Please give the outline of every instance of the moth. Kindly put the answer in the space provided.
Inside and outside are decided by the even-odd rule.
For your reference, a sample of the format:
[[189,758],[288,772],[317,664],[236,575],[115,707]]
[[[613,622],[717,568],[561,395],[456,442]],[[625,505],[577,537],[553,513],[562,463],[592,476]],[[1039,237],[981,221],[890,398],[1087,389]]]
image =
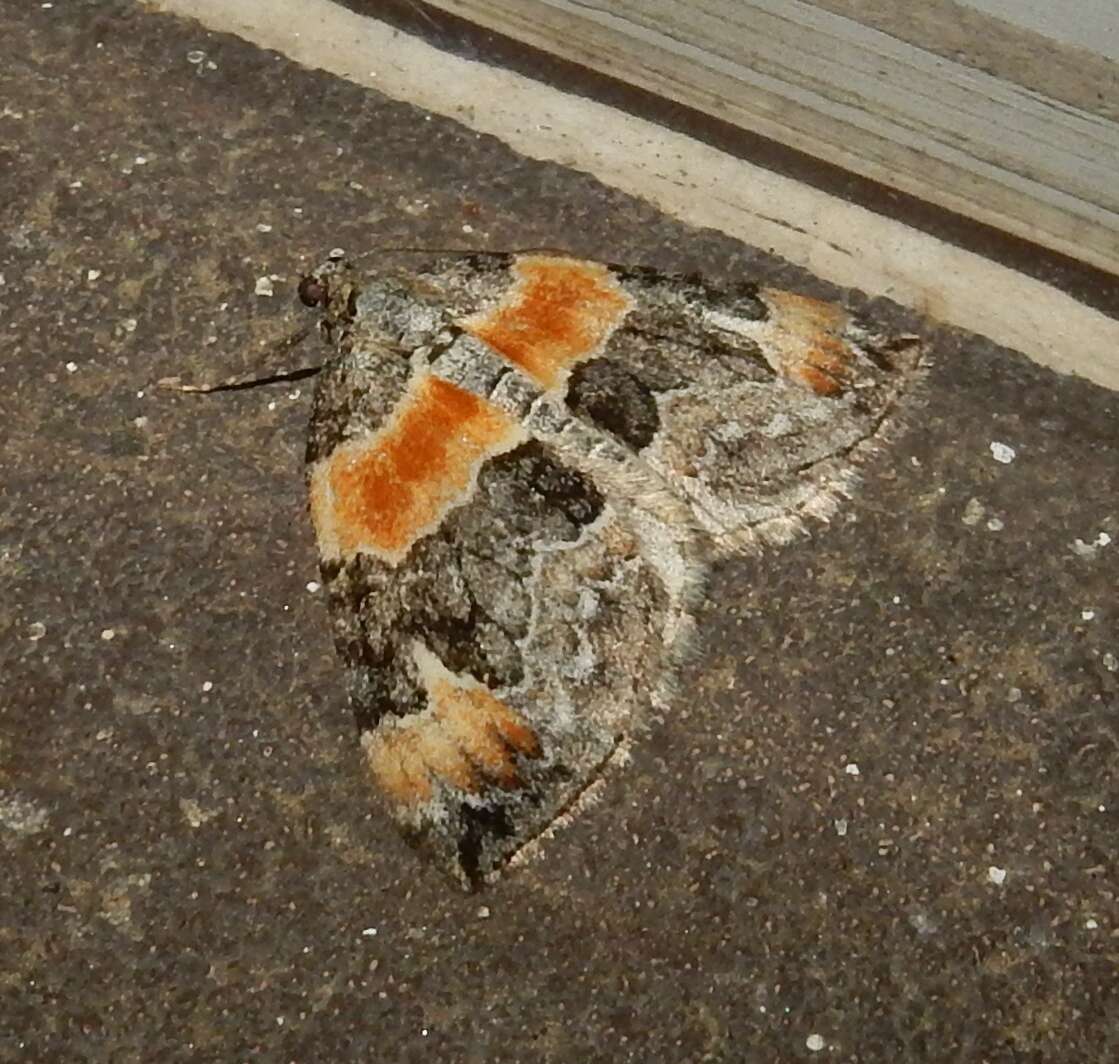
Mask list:
[[512,254],[383,253],[368,272],[335,257],[301,282],[300,298],[322,311],[322,327],[336,351],[318,378],[306,452],[310,505],[333,627],[369,771],[397,823],[469,889],[493,877],[588,802],[612,764],[620,763],[653,707],[666,705],[676,665],[691,640],[707,567],[714,558],[789,541],[812,520],[825,521],[854,487],[856,466],[882,441],[921,368],[921,349],[913,338],[881,336],[836,305],[740,280],[720,288],[696,277],[588,261],[549,251]]

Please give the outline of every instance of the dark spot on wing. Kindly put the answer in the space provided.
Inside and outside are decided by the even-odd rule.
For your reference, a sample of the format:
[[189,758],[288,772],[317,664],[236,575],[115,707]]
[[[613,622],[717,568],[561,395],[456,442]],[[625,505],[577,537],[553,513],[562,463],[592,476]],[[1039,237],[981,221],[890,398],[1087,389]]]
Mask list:
[[661,424],[656,402],[651,391],[641,379],[612,359],[595,359],[577,366],[570,377],[566,399],[568,407],[577,415],[608,431],[638,451],[652,442]]
[[475,887],[480,885],[487,869],[481,868],[484,851],[493,849],[493,843],[515,836],[515,829],[508,809],[500,805],[494,808],[476,807],[463,802],[458,809],[461,828],[458,843],[458,860],[466,879]]

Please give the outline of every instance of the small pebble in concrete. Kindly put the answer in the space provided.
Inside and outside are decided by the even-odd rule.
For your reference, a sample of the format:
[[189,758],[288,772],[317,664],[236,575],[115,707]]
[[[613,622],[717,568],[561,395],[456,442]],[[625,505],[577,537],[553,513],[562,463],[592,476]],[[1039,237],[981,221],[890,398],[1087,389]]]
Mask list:
[[1006,870],[995,866],[990,866],[987,871],[987,875],[988,881],[995,885],[1001,886],[1005,881],[1007,874]]
[[1012,463],[1016,456],[1016,451],[1010,446],[1000,442],[992,441],[990,445],[990,450],[993,458],[998,462],[1005,464]]
[[971,526],[978,524],[985,514],[985,508],[978,498],[972,497],[966,505],[961,520],[964,525]]
[[49,817],[46,810],[17,794],[11,794],[0,791],[0,827],[19,835],[30,835],[41,831],[47,824]]
[[257,279],[255,286],[255,294],[258,296],[270,297],[274,295],[273,285],[269,276],[264,276]]
[[823,1050],[825,1046],[825,1040],[821,1035],[814,1033],[808,1036],[805,1042],[806,1046],[810,1051],[815,1052]]
[[1112,537],[1107,533],[1101,531],[1090,544],[1079,538],[1075,539],[1071,545],[1073,553],[1084,558],[1093,558],[1099,549],[1111,545]]

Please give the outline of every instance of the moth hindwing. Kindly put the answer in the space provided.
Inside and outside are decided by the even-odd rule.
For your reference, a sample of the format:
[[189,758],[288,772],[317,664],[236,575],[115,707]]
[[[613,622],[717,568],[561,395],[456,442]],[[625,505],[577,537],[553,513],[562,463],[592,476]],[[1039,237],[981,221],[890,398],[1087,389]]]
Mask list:
[[397,822],[469,887],[487,879],[590,798],[608,765],[622,757],[651,704],[661,701],[689,632],[705,566],[712,557],[788,540],[811,518],[825,520],[851,489],[856,465],[882,437],[921,363],[917,345],[874,335],[839,306],[745,282],[715,288],[702,280],[548,254],[385,254],[369,274],[334,260],[303,281],[301,295],[324,310],[324,328],[338,351],[319,377],[308,442],[310,504],[337,644],[370,771]]

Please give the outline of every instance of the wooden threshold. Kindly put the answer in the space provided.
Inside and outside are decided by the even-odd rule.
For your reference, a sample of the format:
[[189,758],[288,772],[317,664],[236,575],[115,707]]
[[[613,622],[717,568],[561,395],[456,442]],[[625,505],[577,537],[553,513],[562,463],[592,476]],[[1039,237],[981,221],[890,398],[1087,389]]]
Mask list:
[[[390,0],[346,0],[365,15],[403,7],[425,27],[422,37],[338,6],[328,0],[282,0],[284,18],[277,18],[277,0],[147,0],[151,6],[200,20],[214,32],[231,32],[310,67],[321,68],[428,112],[444,115],[480,134],[495,136],[521,155],[581,170],[698,229],[708,228],[776,255],[840,287],[887,297],[936,319],[982,335],[1060,371],[1077,373],[1110,388],[1119,388],[1119,316],[1115,277],[816,161],[813,167],[830,173],[831,188],[793,173],[805,156],[777,145],[783,166],[756,157],[771,143],[674,103],[667,118],[618,104],[605,93],[558,89],[538,75],[549,63],[566,64],[512,41],[519,53],[495,66],[485,46],[448,15],[449,29],[417,2],[396,5]],[[522,220],[522,245],[546,241],[544,224],[536,236],[531,218]],[[472,247],[500,247],[484,229],[472,232]],[[968,246],[962,238],[974,232],[991,248]],[[943,228],[963,222],[967,232],[944,235]],[[880,202],[858,202],[867,185]],[[604,246],[589,252],[609,259],[616,251]],[[750,154],[736,142],[754,138]],[[619,83],[594,74],[608,88]]]
[[[630,84],[885,185],[1117,275],[1119,267],[1119,124],[953,61],[800,0],[696,0],[685,5],[662,0],[611,0],[593,4],[568,0],[427,0],[427,4],[538,49]],[[372,13],[380,4],[354,4]]]

